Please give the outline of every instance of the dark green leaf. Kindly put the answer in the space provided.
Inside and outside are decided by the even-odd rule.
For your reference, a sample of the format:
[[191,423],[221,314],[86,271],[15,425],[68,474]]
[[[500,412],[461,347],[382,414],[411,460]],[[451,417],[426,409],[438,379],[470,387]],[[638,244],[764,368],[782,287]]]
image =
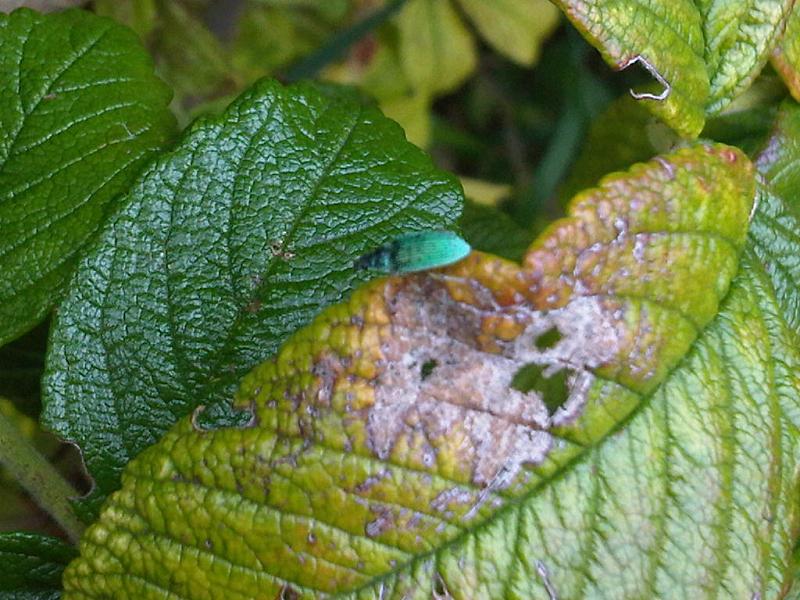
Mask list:
[[76,549],[56,538],[30,533],[12,532],[0,534],[0,600],[22,599],[29,600],[48,600],[60,598],[61,593],[61,575],[65,567],[77,554]]
[[533,231],[527,231],[522,228],[504,212],[496,208],[467,201],[459,224],[466,240],[471,244],[473,248],[501,256],[512,260],[519,261],[535,237]]
[[84,245],[91,239],[112,208],[112,199],[127,188],[137,171],[172,135],[175,123],[167,108],[170,93],[153,74],[151,62],[133,33],[111,21],[78,10],[42,16],[26,9],[0,16],[0,344],[21,334],[42,318],[58,300]]
[[90,256],[81,265],[54,331],[45,385],[45,423],[64,436],[79,443],[97,484],[96,499],[116,488],[123,465],[197,405],[225,404],[240,377],[259,361],[271,355],[286,336],[308,321],[321,307],[336,301],[365,273],[353,270],[355,258],[406,231],[445,228],[459,216],[461,197],[457,180],[434,169],[429,158],[405,140],[400,128],[377,111],[343,95],[325,94],[308,85],[286,88],[266,80],[247,92],[219,118],[198,123],[173,152],[157,160],[140,178]]
[[564,203],[582,190],[594,185],[606,174],[626,168],[635,162],[646,160],[657,153],[650,136],[648,132],[656,127],[655,120],[646,108],[629,96],[623,96],[611,104],[608,109],[593,122],[578,158],[562,187],[560,195]]

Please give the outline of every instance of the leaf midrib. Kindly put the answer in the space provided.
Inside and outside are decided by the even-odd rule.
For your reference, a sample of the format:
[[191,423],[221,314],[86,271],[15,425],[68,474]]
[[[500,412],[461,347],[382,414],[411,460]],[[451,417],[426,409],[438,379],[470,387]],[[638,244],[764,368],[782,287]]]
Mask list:
[[[312,207],[323,181],[329,176],[332,169],[359,124],[359,120],[363,114],[364,107],[359,103],[359,108],[346,132],[342,137],[339,145],[326,163],[321,166],[319,174],[310,189],[304,202],[285,237],[283,246],[288,248],[296,234],[299,226]],[[238,330],[246,313],[246,302],[238,308],[236,315],[227,332],[223,343],[216,351],[217,359],[208,367],[211,377],[220,371],[222,362],[230,351],[230,347],[238,334]],[[252,297],[260,297],[264,290],[273,284],[270,278],[279,262],[278,256],[271,255],[267,266],[261,275],[261,280],[251,292]],[[203,387],[203,394],[207,396],[212,386],[213,381],[207,380]],[[316,117],[314,131],[318,132],[318,123],[323,117],[328,107]],[[233,204],[228,209],[230,223],[233,213]],[[229,262],[232,253],[229,248],[226,253]],[[228,245],[230,249],[230,234],[231,228],[228,228]]]
[[[8,158],[12,154],[21,133],[24,129],[28,119],[36,110],[58,81],[102,40],[113,27],[107,25],[95,39],[90,42],[83,48],[77,51],[70,59],[53,77],[47,84],[44,91],[35,102],[32,107],[27,110],[20,104],[22,114],[18,129],[12,134],[6,156],[0,162],[0,171],[4,168]],[[22,64],[27,43],[36,27],[35,22],[28,31],[20,51],[20,59],[18,63],[17,96],[21,98]]]

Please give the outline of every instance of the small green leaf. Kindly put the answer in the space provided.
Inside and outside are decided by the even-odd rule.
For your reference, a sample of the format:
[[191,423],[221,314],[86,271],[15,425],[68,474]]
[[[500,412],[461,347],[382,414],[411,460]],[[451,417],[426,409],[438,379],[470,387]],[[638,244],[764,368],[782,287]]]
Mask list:
[[779,35],[783,31],[788,15],[794,4],[794,0],[695,0],[703,18],[703,28],[705,39],[705,60],[711,87],[706,111],[711,114],[717,113],[749,86],[766,63]]
[[460,5],[484,38],[501,53],[522,65],[532,65],[537,61],[543,40],[554,29],[558,22],[559,13],[549,0],[495,0],[488,2],[484,0],[458,0]]
[[143,164],[168,142],[174,131],[174,120],[167,108],[171,92],[153,75],[151,61],[131,30],[81,10],[43,15],[24,9],[0,17],[0,253],[0,344],[14,338],[43,318],[59,298],[80,253],[113,208],[113,198],[126,189]]
[[473,38],[449,0],[409,0],[399,14],[397,20],[399,31],[399,48],[400,60],[408,81],[414,88],[425,94],[448,92],[459,86],[475,68],[477,59],[475,46]]
[[286,79],[290,82],[312,78],[322,69],[344,55],[348,49],[357,47],[359,43],[369,39],[372,32],[388,20],[405,4],[406,0],[391,0],[363,17],[351,25],[336,32],[311,54],[291,67],[286,74]]
[[283,67],[302,56],[311,53],[321,45],[329,34],[322,26],[315,29],[309,28],[303,15],[294,10],[273,6],[260,2],[250,2],[245,4],[244,12],[238,22],[235,37],[231,46],[231,63],[244,81],[252,81],[278,68]]
[[266,80],[246,92],[219,117],[196,123],[173,152],[163,155],[142,174],[88,257],[81,264],[69,295],[59,311],[48,357],[43,420],[53,430],[79,444],[97,485],[90,510],[118,485],[121,470],[127,462],[198,405],[224,405],[244,372],[272,354],[288,334],[307,322],[321,307],[339,300],[365,273],[354,270],[353,262],[364,253],[407,231],[446,228],[458,218],[462,200],[458,180],[435,169],[427,156],[406,141],[400,128],[376,109],[363,106],[346,94],[324,94],[311,85],[286,88]]
[[109,17],[120,23],[125,24],[136,32],[142,39],[146,39],[157,25],[158,15],[157,0],[135,0],[131,2],[120,2],[116,0],[94,0],[92,6],[95,13],[101,16]]
[[800,5],[796,5],[787,21],[785,33],[780,41],[775,47],[772,59],[773,64],[784,80],[795,100],[800,101]]
[[76,549],[56,538],[30,533],[5,533],[0,533],[0,598],[6,599],[45,600],[55,600],[61,597],[61,578],[64,568],[77,554]]

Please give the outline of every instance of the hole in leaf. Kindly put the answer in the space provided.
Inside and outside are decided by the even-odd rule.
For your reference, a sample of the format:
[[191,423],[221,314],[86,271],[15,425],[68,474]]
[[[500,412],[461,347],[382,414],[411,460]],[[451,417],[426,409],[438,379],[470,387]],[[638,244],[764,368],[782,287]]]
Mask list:
[[277,600],[298,600],[300,597],[299,593],[289,586],[284,584],[280,592]]
[[433,359],[429,359],[423,363],[421,367],[420,376],[423,381],[429,377],[438,365],[437,361]]
[[441,576],[437,574],[436,578],[434,582],[433,592],[433,596],[432,596],[434,600],[453,600],[453,598],[446,586]]
[[[632,89],[629,90],[631,95],[636,99],[647,99],[659,101],[665,101],[669,96],[672,89],[671,85],[657,69],[657,68],[642,55],[637,55],[618,66],[620,70],[624,70],[634,64],[638,64],[641,68],[653,78],[662,89],[660,90],[654,89],[650,92],[637,92]],[[647,87],[652,88],[653,84]]]
[[573,372],[571,369],[564,368],[546,378],[544,371],[548,366],[531,363],[520,368],[515,374],[511,383],[512,388],[525,393],[535,391],[540,394],[550,414],[554,414],[567,400],[569,393],[568,379]]
[[563,337],[557,327],[552,327],[536,338],[535,343],[534,343],[537,349],[541,351],[549,349],[555,346]]

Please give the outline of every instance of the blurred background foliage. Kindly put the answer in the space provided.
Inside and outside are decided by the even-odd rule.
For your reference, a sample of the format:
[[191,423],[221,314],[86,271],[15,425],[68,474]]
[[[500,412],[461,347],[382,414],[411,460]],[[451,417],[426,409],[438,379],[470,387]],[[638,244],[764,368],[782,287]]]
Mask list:
[[[629,97],[628,91],[651,80],[643,70],[612,71],[548,0],[94,0],[88,7],[135,29],[154,58],[159,75],[176,90],[172,108],[183,126],[201,115],[220,111],[246,87],[262,76],[271,76],[287,83],[306,78],[354,87],[402,125],[409,139],[430,152],[438,166],[460,175],[469,202],[461,225],[475,247],[516,259],[547,223],[562,214],[567,199],[605,174],[669,148],[678,141],[674,134]],[[771,124],[774,101],[786,91],[768,68],[759,82],[722,115],[710,121],[704,135],[754,150]]]
[[[308,78],[354,87],[380,106],[383,112],[400,123],[411,141],[429,150],[439,166],[462,176],[469,199],[485,206],[499,206],[528,233],[528,240],[559,211],[552,201],[580,146],[590,122],[631,83],[631,74],[611,76],[599,56],[561,17],[549,0],[270,0],[94,0],[93,10],[133,27],[153,55],[158,73],[175,89],[173,108],[183,126],[204,113],[221,111],[243,89],[262,76],[273,76],[285,82]],[[523,245],[511,243],[506,256],[518,256]],[[470,212],[487,216],[487,210]]]
[[[644,71],[613,72],[548,0],[121,0],[13,2],[10,8],[0,2],[0,8],[9,10],[22,3],[57,10],[74,3],[132,27],[152,55],[158,74],[175,90],[172,108],[183,127],[202,115],[221,112],[241,91],[261,77],[271,76],[287,83],[305,78],[353,87],[403,126],[409,140],[428,150],[437,165],[460,176],[468,199],[461,221],[462,232],[476,248],[517,260],[545,225],[562,214],[566,200],[607,173],[671,148],[679,140],[628,95],[628,90],[649,80]],[[82,470],[79,452],[39,429],[40,389],[49,323],[44,324],[0,350],[0,410],[19,424],[24,432],[82,493],[91,485]],[[703,135],[755,152],[772,123],[777,99],[787,92],[769,67],[753,87],[708,124]],[[60,531],[0,469],[0,530],[24,529],[60,535]]]

